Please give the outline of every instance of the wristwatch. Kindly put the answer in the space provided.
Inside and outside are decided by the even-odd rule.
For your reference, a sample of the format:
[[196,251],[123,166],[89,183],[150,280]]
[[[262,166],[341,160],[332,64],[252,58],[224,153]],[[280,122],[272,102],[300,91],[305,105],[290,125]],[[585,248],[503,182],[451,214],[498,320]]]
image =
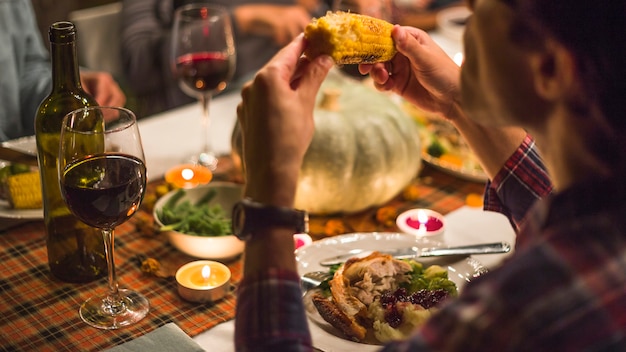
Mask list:
[[262,229],[273,227],[278,227],[293,228],[295,233],[308,233],[308,213],[305,211],[291,208],[268,205],[253,201],[249,198],[245,198],[235,204],[232,211],[232,228],[233,234],[241,240],[246,241],[250,239],[254,233]]

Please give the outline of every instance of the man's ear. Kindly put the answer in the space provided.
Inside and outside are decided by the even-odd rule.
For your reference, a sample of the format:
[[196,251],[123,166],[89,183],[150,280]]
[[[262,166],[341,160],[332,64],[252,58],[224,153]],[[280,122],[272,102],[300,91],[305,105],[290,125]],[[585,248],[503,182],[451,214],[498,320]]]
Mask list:
[[530,65],[534,80],[534,84],[537,94],[542,98],[548,100],[555,100],[572,94],[572,89],[578,89],[574,86],[577,84],[576,75],[576,65],[572,53],[563,46],[552,39],[546,39],[545,44],[541,49],[529,55]]

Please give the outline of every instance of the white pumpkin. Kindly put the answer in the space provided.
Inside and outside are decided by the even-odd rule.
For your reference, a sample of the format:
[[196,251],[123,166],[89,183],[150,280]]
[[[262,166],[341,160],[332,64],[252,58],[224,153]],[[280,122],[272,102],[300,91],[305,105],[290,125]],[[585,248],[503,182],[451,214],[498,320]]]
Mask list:
[[[315,133],[311,144],[305,156],[301,171],[295,203],[297,208],[306,210],[312,214],[351,213],[386,203],[401,191],[416,176],[421,164],[419,134],[415,123],[389,95],[377,91],[373,88],[343,74],[333,69],[323,84],[317,99],[317,107],[314,112],[315,124]],[[235,143],[233,150],[240,150],[240,143],[236,142],[238,132],[236,127],[234,139]]]

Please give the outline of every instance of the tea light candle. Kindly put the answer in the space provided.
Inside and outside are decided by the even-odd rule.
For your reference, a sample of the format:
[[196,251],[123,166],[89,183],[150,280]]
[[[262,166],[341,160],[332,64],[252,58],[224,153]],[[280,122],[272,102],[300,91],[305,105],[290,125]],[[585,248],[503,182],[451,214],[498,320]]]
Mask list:
[[179,268],[175,275],[178,286],[178,292],[181,297],[188,301],[195,302],[205,302],[216,301],[224,297],[230,287],[231,272],[227,266],[219,262],[203,260],[188,263]]
[[187,164],[183,164],[172,168],[166,172],[165,177],[166,182],[167,182],[181,188],[192,188],[202,184],[208,184],[212,179],[213,174],[209,169],[201,165]]
[[442,234],[445,228],[444,219],[442,215],[430,209],[412,209],[407,211],[406,211],[399,215],[396,220],[396,224],[401,231],[418,236],[433,236]]

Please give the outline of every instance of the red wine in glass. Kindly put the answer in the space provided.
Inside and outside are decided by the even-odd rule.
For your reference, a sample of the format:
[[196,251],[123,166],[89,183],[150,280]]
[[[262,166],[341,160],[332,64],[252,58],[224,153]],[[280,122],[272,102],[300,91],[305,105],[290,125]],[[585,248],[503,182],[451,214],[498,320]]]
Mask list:
[[184,5],[176,9],[172,28],[170,61],[174,76],[176,77],[183,92],[198,99],[202,109],[203,145],[202,149],[190,157],[185,162],[197,163],[208,168],[214,172],[217,168],[218,160],[211,144],[212,137],[210,131],[209,105],[213,94],[224,91],[235,70],[235,47],[229,11],[225,7],[201,2]]
[[108,291],[106,295],[96,295],[89,298],[80,305],[79,314],[82,320],[92,326],[101,329],[116,329],[133,324],[144,318],[149,311],[149,302],[146,297],[133,290],[119,288],[117,278],[114,257],[114,229],[129,219],[138,209],[144,196],[146,187],[146,170],[144,154],[136,118],[133,112],[125,108],[96,106],[74,110],[65,116],[62,125],[59,144],[59,160],[57,167],[62,198],[72,213],[86,224],[100,229],[104,239],[105,251],[108,269]]
[[182,89],[204,94],[224,90],[230,77],[232,61],[228,55],[218,52],[198,52],[179,56],[176,61],[176,71]]
[[126,221],[136,212],[145,194],[146,174],[146,169],[142,161],[133,156],[115,153],[106,153],[87,157],[76,161],[68,165],[65,170],[61,185],[65,200],[69,208],[77,217],[90,226],[100,228],[113,228]]

